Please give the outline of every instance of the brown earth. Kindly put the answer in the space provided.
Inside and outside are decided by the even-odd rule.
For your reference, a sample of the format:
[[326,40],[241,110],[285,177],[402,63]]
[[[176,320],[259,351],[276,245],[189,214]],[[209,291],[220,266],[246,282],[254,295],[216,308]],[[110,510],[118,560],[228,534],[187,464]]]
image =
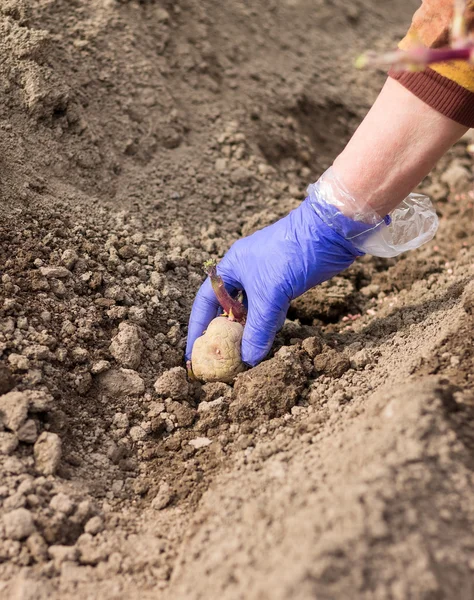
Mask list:
[[390,48],[403,33],[418,2],[405,0],[390,9],[371,1],[313,0],[202,2],[195,0],[3,0],[0,6],[0,272],[0,597],[8,599],[210,598],[215,599],[466,599],[474,597],[474,351],[473,347],[474,301],[472,160],[462,139],[421,187],[436,199],[442,223],[435,241],[394,261],[364,257],[347,272],[296,300],[269,360],[237,378],[236,385],[188,383],[182,366],[188,313],[202,276],[203,259],[222,255],[234,239],[278,218],[303,199],[305,187],[329,165],[374,98],[384,76],[353,70],[353,59],[363,48]]

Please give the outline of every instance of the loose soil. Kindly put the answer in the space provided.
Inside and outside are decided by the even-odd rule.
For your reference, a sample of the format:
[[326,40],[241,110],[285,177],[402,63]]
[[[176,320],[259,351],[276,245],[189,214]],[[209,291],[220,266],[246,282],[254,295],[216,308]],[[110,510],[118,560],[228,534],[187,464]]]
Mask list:
[[453,148],[421,187],[434,198],[441,218],[436,240],[396,260],[364,257],[346,272],[294,302],[270,358],[229,385],[188,383],[183,367],[187,320],[205,259],[221,256],[234,240],[279,218],[304,198],[305,188],[332,162],[381,88],[384,75],[354,71],[353,59],[363,48],[390,48],[402,36],[418,2],[405,0],[388,9],[372,0],[205,1],[189,0],[3,0],[0,7],[0,274],[0,597],[11,599],[286,599],[465,599],[474,597],[474,346],[474,210],[469,135]]

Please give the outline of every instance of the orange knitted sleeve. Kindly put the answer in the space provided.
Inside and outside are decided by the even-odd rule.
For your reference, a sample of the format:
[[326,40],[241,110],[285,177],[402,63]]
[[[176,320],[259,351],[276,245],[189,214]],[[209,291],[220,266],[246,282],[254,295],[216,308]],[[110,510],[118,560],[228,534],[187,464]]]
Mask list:
[[[474,65],[461,61],[452,61],[444,63],[435,64],[421,72],[414,72],[390,70],[389,75],[398,81],[422,100],[446,116],[468,127],[474,127]],[[448,45],[450,28],[453,14],[453,0],[424,0],[421,7],[415,14],[410,28],[406,36],[399,44],[400,49],[406,49],[415,44],[435,48]],[[474,1],[469,1],[466,13],[468,28],[474,27]]]

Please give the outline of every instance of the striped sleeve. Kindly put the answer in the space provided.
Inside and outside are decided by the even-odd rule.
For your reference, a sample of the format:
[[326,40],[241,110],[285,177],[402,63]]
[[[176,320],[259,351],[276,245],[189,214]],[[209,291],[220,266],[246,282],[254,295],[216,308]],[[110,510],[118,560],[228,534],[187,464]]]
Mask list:
[[[460,60],[437,64],[420,72],[415,72],[390,70],[389,75],[396,80],[422,100],[442,114],[467,127],[474,127],[474,65]],[[435,48],[445,46],[449,43],[449,34],[453,12],[453,0],[424,0],[421,7],[415,14],[410,28],[406,36],[399,44],[400,49],[408,49],[411,45],[418,44]],[[474,1],[470,1],[466,13],[468,26],[471,30],[474,25]]]

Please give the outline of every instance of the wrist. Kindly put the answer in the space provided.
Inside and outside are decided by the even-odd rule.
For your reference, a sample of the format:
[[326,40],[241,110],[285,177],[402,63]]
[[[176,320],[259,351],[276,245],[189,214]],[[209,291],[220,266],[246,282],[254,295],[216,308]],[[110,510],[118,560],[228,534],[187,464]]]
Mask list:
[[353,196],[361,200],[370,208],[382,216],[389,213],[399,205],[431,170],[437,161],[457,139],[463,135],[465,128],[429,106],[395,80],[389,78],[373,106],[342,152],[335,160],[333,167],[339,178],[347,187]]
[[[363,205],[352,196],[336,176],[331,167],[318,181],[308,187],[308,202],[312,210],[327,227],[336,233],[359,254],[366,253],[382,257],[393,257],[405,251],[417,248],[433,238],[438,226],[438,217],[428,197],[418,194],[411,194],[401,202],[399,206],[383,218],[374,211]],[[347,216],[348,211],[353,216]]]
[[[375,211],[365,200],[358,197],[347,187],[333,165],[323,173],[317,182],[313,184],[317,189],[317,194],[324,204],[333,206],[343,215],[356,222],[368,225],[375,225],[383,221],[384,216]],[[310,191],[311,185],[307,190]]]
[[374,211],[353,197],[337,176],[332,166],[321,176],[319,180],[308,187],[308,199],[313,209],[323,222],[345,239],[351,241],[381,226],[387,226],[390,222],[390,217],[383,218]]

